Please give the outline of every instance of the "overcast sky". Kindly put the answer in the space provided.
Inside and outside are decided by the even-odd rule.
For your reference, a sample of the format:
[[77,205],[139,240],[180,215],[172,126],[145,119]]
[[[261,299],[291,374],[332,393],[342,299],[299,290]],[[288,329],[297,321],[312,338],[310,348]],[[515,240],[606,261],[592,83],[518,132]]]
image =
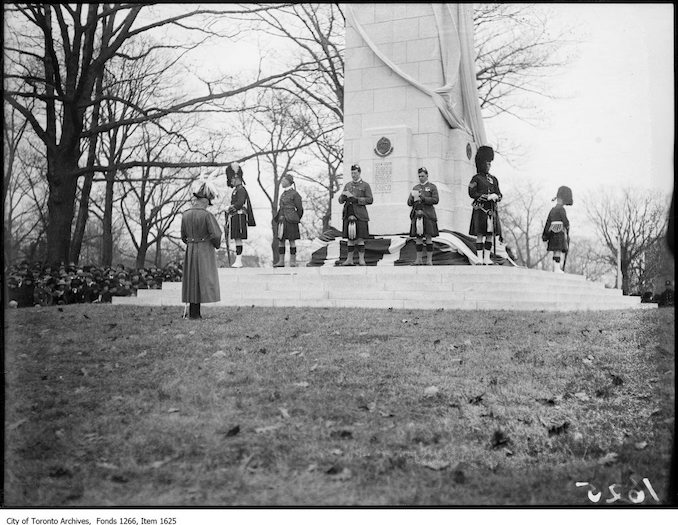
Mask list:
[[557,4],[552,7],[562,22],[572,24],[581,43],[576,46],[578,56],[550,81],[557,99],[535,98],[545,118],[538,126],[531,126],[512,119],[492,119],[485,121],[489,137],[508,136],[522,145],[526,151],[519,169],[514,169],[499,157],[493,165],[493,171],[510,188],[512,180],[528,174],[542,180],[554,194],[559,185],[571,186],[576,195],[591,190],[615,185],[653,188],[669,194],[673,187],[674,112],[673,4]]

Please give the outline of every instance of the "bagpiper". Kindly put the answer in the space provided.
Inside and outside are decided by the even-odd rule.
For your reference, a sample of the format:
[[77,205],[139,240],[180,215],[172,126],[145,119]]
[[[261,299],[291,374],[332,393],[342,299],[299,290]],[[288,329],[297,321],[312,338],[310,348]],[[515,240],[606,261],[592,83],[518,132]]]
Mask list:
[[366,206],[373,203],[373,196],[369,184],[361,179],[361,169],[359,165],[355,164],[350,167],[352,180],[347,183],[339,197],[339,203],[344,204],[342,216],[343,220],[343,238],[347,239],[348,251],[344,266],[354,266],[354,256],[355,244],[358,247],[359,266],[367,265],[364,258],[365,246],[365,239],[369,237],[369,229],[368,225],[369,217]]
[[284,190],[279,198],[279,204],[275,219],[277,222],[277,235],[279,244],[278,249],[278,260],[273,267],[285,267],[285,242],[288,241],[290,248],[290,267],[296,267],[296,255],[297,251],[295,241],[300,239],[300,233],[299,224],[304,212],[303,208],[301,195],[296,190],[294,186],[294,177],[290,174],[284,174],[280,183]]
[[186,244],[186,248],[183,266],[182,285],[182,302],[188,304],[188,319],[201,319],[200,304],[220,301],[220,292],[216,251],[220,247],[222,233],[216,218],[206,209],[217,196],[215,188],[207,181],[199,181],[194,188],[192,207],[182,214],[181,231],[181,239]]
[[256,226],[249,196],[247,191],[244,187],[242,170],[240,169],[233,173],[231,181],[234,188],[231,195],[231,203],[227,211],[229,223],[230,237],[235,241],[236,249],[236,257],[232,267],[239,268],[243,266],[242,262],[243,240],[248,239],[248,226]]
[[[557,189],[557,194],[555,198],[556,204],[549,212],[542,236],[542,240],[547,243],[547,251],[553,252],[553,256],[554,266],[553,271],[556,273],[564,273],[564,267],[567,254],[569,247],[569,238],[570,224],[564,206],[573,204],[572,190],[566,186],[562,186]],[[563,253],[565,256],[561,268],[561,256]]]
[[426,265],[432,265],[433,249],[433,244],[432,237],[437,237],[439,234],[437,223],[437,217],[434,206],[439,203],[439,195],[436,185],[428,181],[428,170],[424,167],[420,167],[418,171],[419,184],[415,185],[409,194],[407,202],[408,206],[412,207],[410,214],[411,223],[410,230],[410,236],[415,239],[416,249],[416,258],[413,265],[420,265],[424,264],[422,258],[423,246],[425,240],[427,256]]
[[501,227],[496,208],[496,203],[502,200],[502,196],[497,178],[489,173],[490,167],[494,157],[494,150],[488,146],[480,146],[475,157],[477,173],[471,180],[468,187],[469,196],[474,199],[472,204],[473,208],[469,231],[470,236],[476,236],[476,251],[481,264],[492,265],[491,252],[496,236],[501,237]]

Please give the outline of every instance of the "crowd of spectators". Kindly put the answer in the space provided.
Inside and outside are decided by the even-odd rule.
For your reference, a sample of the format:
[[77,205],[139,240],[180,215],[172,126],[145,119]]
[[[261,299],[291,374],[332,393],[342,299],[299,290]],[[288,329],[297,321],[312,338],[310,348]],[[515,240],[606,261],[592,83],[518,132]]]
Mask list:
[[107,267],[64,265],[43,265],[39,263],[30,264],[25,261],[17,265],[13,265],[6,269],[7,293],[6,298],[9,306],[25,307],[58,305],[80,303],[111,303],[114,296],[135,296],[138,289],[160,289],[163,282],[180,282],[182,278],[181,263],[169,263],[163,268],[126,268],[123,264]]

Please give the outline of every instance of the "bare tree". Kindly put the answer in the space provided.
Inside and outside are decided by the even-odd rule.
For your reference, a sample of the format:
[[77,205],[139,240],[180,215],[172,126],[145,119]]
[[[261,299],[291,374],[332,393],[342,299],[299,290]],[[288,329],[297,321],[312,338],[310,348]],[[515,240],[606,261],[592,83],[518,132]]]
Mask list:
[[[232,15],[252,10],[219,6],[214,9],[186,8],[172,16],[163,16],[156,10],[155,16],[143,21],[140,15],[143,10],[154,9],[147,4],[14,4],[5,7],[6,30],[5,61],[6,67],[5,76],[18,84],[16,88],[4,91],[4,100],[22,113],[44,145],[47,158],[47,179],[49,184],[47,246],[49,260],[58,262],[70,260],[71,229],[74,215],[78,177],[94,170],[105,171],[111,167],[91,166],[79,167],[83,139],[122,125],[153,121],[173,113],[193,110],[213,100],[228,98],[256,87],[275,84],[299,67],[258,78],[249,84],[226,90],[210,90],[205,94],[190,97],[171,107],[147,108],[126,120],[85,128],[86,114],[98,100],[93,94],[96,82],[104,73],[107,63],[120,52],[123,44],[165,26],[173,26],[203,35],[204,39],[215,36],[206,28],[210,25],[199,17]],[[182,48],[178,45],[157,44],[144,52],[148,55],[158,49]],[[40,105],[40,117],[30,108],[32,104]],[[35,73],[35,64],[39,64],[39,74]],[[132,61],[141,57],[126,56]],[[255,8],[265,10],[271,6]]]
[[476,54],[476,76],[483,114],[486,118],[505,113],[525,121],[527,107],[515,95],[533,94],[543,96],[549,96],[545,86],[545,78],[570,61],[562,52],[571,41],[566,36],[567,28],[555,33],[552,27],[554,18],[544,7],[533,4],[514,4],[492,3],[488,4],[474,4],[474,35]]
[[499,214],[502,225],[503,235],[506,243],[515,248],[516,262],[530,268],[536,268],[543,262],[547,255],[545,247],[541,237],[545,221],[549,210],[548,201],[541,192],[537,183],[528,179],[524,179],[513,190],[510,196],[502,201],[499,210]]
[[594,240],[586,237],[576,237],[570,240],[569,250],[567,256],[567,261],[566,272],[582,275],[587,279],[594,281],[601,281],[606,276],[612,275],[616,268],[611,265],[604,252],[604,247]]
[[638,267],[639,259],[663,237],[666,231],[668,202],[658,194],[627,187],[614,192],[608,190],[592,193],[585,198],[584,204],[587,216],[595,227],[601,243],[606,249],[605,258],[609,264],[616,267],[617,257],[621,258],[622,290],[625,295],[630,293],[634,268]]
[[271,212],[272,252],[273,260],[276,261],[278,257],[277,221],[275,220],[280,194],[280,182],[283,175],[298,167],[296,160],[302,150],[310,144],[304,132],[307,119],[303,113],[303,107],[297,99],[283,94],[275,93],[261,93],[258,104],[261,110],[241,114],[240,132],[249,145],[256,157],[257,182],[269,203]]

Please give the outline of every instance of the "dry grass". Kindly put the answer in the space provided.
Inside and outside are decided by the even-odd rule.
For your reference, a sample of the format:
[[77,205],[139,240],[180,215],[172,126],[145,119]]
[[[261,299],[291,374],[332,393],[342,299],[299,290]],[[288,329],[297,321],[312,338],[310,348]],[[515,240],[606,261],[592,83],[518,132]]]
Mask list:
[[79,305],[60,308],[6,311],[5,504],[11,506],[382,505],[587,505],[586,489],[574,487],[575,481],[589,481],[603,489],[614,482],[632,489],[630,475],[648,478],[662,501],[666,494],[673,417],[674,311],[670,309],[604,313],[535,313],[241,308],[202,308],[208,319],[198,323],[180,319],[180,308]]

